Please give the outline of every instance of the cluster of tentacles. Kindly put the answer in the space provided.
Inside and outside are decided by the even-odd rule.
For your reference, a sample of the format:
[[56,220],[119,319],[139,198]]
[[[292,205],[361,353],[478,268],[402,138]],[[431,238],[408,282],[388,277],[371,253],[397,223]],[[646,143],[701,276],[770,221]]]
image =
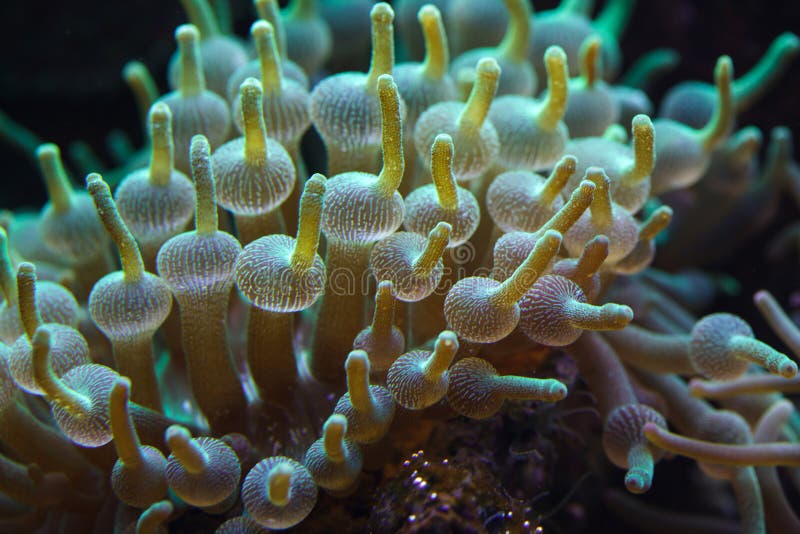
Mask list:
[[[168,69],[171,92],[161,95],[141,62],[124,66],[150,142],[143,150],[125,154],[122,168],[88,175],[80,188],[71,182],[55,144],[34,147],[50,200],[39,212],[5,212],[0,237],[0,530],[159,532],[189,517],[212,518],[202,528],[185,521],[181,529],[233,533],[311,527],[321,499],[349,499],[367,473],[387,476],[455,417],[485,420],[520,406],[534,410],[591,391],[578,406],[594,406],[600,418],[602,452],[619,469],[627,492],[640,495],[658,483],[658,464],[667,454],[691,457],[706,476],[730,484],[738,509],[738,527],[747,532],[800,532],[800,521],[784,490],[800,491],[800,413],[783,395],[799,392],[800,329],[769,292],[756,293],[754,303],[785,349],[758,341],[745,319],[729,313],[706,313],[717,288],[711,276],[698,271],[669,272],[652,269],[658,243],[664,267],[704,264],[743,242],[771,220],[783,190],[800,203],[800,177],[786,127],[773,130],[764,164],[759,164],[760,131],[736,126],[736,114],[752,106],[800,50],[800,40],[790,33],[779,36],[753,70],[735,78],[731,57],[719,57],[710,84],[689,81],[672,88],[657,111],[642,88],[677,60],[670,51],[655,50],[621,76],[620,38],[635,2],[607,0],[594,18],[591,0],[565,0],[554,10],[534,13],[528,0],[399,1],[394,3],[294,0],[281,12],[276,0],[256,0],[249,42],[225,30],[223,1],[181,0],[190,21],[174,30],[178,50]],[[635,526],[684,529],[737,528],[732,519],[670,514],[618,492],[608,493],[609,506]],[[421,460],[409,480],[442,514],[444,493],[419,474],[430,462]],[[579,377],[570,379],[545,363],[557,359],[574,362]],[[797,236],[794,224],[771,245],[777,258]],[[369,70],[331,73],[357,63],[371,41]],[[531,514],[513,528],[533,532],[543,517]],[[302,140],[316,135],[327,166],[314,171],[322,159]],[[395,24],[401,33],[398,50],[410,61],[395,63]],[[409,531],[420,521],[419,511],[403,519]]]

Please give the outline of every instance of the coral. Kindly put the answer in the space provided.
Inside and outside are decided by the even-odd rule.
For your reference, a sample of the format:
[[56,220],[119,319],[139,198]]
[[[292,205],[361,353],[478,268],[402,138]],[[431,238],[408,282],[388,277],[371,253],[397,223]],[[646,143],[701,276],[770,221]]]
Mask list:
[[[502,532],[663,530],[790,532],[800,529],[800,414],[791,396],[800,392],[797,257],[800,181],[789,107],[767,137],[757,112],[793,72],[800,40],[790,31],[774,36],[762,59],[714,46],[680,57],[685,45],[645,51],[669,17],[642,17],[659,2],[563,0],[556,8],[528,0],[398,0],[394,2],[291,0],[283,10],[276,0],[182,0],[166,26],[155,32],[161,59],[130,49],[115,67],[133,97],[127,107],[146,143],[139,149],[119,130],[108,135],[109,167],[74,132],[63,152],[0,113],[0,135],[37,167],[49,197],[41,210],[26,212],[13,200],[18,184],[40,183],[12,167],[5,169],[0,217],[0,532]],[[697,67],[687,83],[669,72],[682,59]],[[102,105],[98,89],[85,86],[91,105]],[[115,28],[108,49],[128,44]],[[65,81],[63,101],[81,103]],[[60,140],[46,124],[30,126]],[[103,54],[97,43],[81,59]]]

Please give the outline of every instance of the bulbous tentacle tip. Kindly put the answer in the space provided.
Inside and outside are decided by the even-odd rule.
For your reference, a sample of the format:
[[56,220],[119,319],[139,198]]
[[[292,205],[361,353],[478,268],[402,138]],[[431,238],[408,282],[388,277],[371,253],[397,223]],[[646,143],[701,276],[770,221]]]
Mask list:
[[306,182],[304,188],[304,192],[311,194],[319,195],[323,195],[325,193],[327,184],[327,178],[323,175],[319,173],[314,173]]
[[155,102],[152,106],[149,111],[149,119],[151,123],[159,123],[171,121],[172,115],[168,105],[163,102]]
[[621,314],[627,322],[629,322],[633,320],[634,316],[633,309],[626,305],[623,305],[621,310]]
[[496,59],[489,57],[484,57],[478,61],[476,69],[477,78],[484,78],[495,79],[500,77],[501,73],[501,69]]
[[733,62],[730,56],[724,55],[718,58],[715,69],[715,82],[719,87],[730,86],[733,75]]
[[652,474],[640,468],[633,468],[626,473],[625,482],[626,489],[631,493],[636,494],[641,494],[646,492],[650,489],[652,482]]
[[347,420],[345,416],[341,414],[334,413],[330,415],[326,421],[323,426],[323,434],[327,428],[332,430],[340,433],[341,435],[345,434],[347,426]]
[[546,400],[553,401],[558,401],[563,400],[567,396],[568,390],[565,384],[558,381],[554,381],[546,392],[545,394]]
[[37,328],[31,340],[34,351],[43,354],[47,354],[51,348],[51,339],[50,332],[44,328]]
[[106,189],[108,188],[101,176],[97,173],[91,173],[86,176],[85,181],[86,187],[90,194],[94,194],[102,189],[103,189],[104,184]]
[[[601,253],[608,248],[610,242],[608,236],[603,234],[599,234],[590,240],[587,244],[585,248],[588,252],[596,251],[599,253]],[[607,252],[604,253],[607,255]]]
[[609,316],[611,320],[609,326],[610,327],[616,329],[622,329],[630,323],[633,319],[634,315],[633,311],[629,306],[610,303],[605,305],[609,310]]
[[419,9],[417,16],[419,23],[424,25],[424,24],[438,21],[441,16],[439,9],[433,4],[425,4]]
[[378,77],[378,85],[379,89],[386,91],[392,90],[392,85],[394,81],[391,74],[383,74]]
[[755,292],[753,298],[753,303],[757,306],[773,299],[774,298],[768,290],[762,289]]
[[60,157],[60,152],[59,148],[56,144],[52,143],[46,143],[38,146],[36,150],[36,157],[40,159],[48,157]]
[[796,376],[798,371],[798,367],[796,363],[792,361],[786,361],[779,365],[778,370],[778,374],[786,378],[792,378]]
[[583,180],[593,183],[596,187],[600,187],[604,185],[606,189],[610,186],[610,180],[604,169],[602,167],[593,166],[586,168],[585,175]]
[[783,32],[776,40],[776,45],[787,52],[794,54],[800,52],[800,39],[797,35],[792,32]]
[[267,495],[270,503],[276,506],[282,507],[289,503],[289,494],[291,485],[291,481],[294,470],[291,465],[284,463],[279,463],[268,473],[268,491]]
[[593,181],[589,180],[584,177],[579,186],[572,194],[571,196],[576,198],[587,198],[590,203],[597,188],[597,187]]
[[372,8],[371,13],[371,19],[375,22],[386,24],[392,23],[394,19],[394,11],[389,4],[382,2],[377,4]]
[[111,390],[111,395],[117,398],[117,401],[126,402],[129,396],[132,384],[130,378],[123,376],[119,376],[114,383]]
[[251,35],[254,39],[265,38],[270,38],[274,33],[274,29],[273,25],[269,22],[265,20],[256,20],[251,26],[250,31]]
[[562,169],[565,174],[573,174],[577,167],[578,162],[577,158],[573,155],[564,155],[556,164],[556,168]]
[[452,136],[446,133],[440,133],[435,137],[434,142],[433,149],[444,150],[447,146],[452,152],[453,148],[453,143]]
[[452,232],[452,227],[449,223],[443,222],[439,222],[431,231],[428,236],[429,241],[438,240],[449,240],[450,236]]
[[248,77],[240,86],[240,92],[241,94],[251,98],[257,94],[261,94],[263,90],[261,82],[256,78],[252,77]]
[[459,344],[458,341],[458,337],[456,333],[449,330],[445,330],[438,335],[436,344],[437,346],[441,344],[444,347],[457,349]]
[[651,119],[648,115],[644,114],[636,114],[632,120],[632,130],[635,135],[639,131],[649,131],[651,136],[653,131],[653,124]]
[[352,373],[357,374],[369,374],[370,361],[366,351],[359,349],[355,349],[350,352],[347,357],[345,363],[345,367],[348,374]]
[[655,439],[662,434],[663,428],[651,421],[644,424],[642,431],[646,438],[653,444]]
[[175,38],[179,43],[184,44],[190,44],[195,42],[199,40],[200,36],[199,31],[197,27],[191,24],[184,24],[177,27],[174,34]]
[[189,438],[191,437],[188,431],[183,427],[179,425],[175,424],[168,427],[165,432],[165,441],[168,442],[172,440],[188,437]]
[[194,167],[207,163],[207,158],[210,157],[210,145],[208,140],[203,134],[197,134],[192,137],[190,147],[190,152],[193,163],[197,163]]
[[454,331],[448,330],[443,330],[439,335],[437,339],[447,343],[458,344],[458,337]]
[[145,65],[141,62],[137,61],[128,61],[123,67],[122,71],[122,75],[123,79],[127,81],[135,78],[140,76],[147,70]]
[[551,63],[558,66],[566,65],[567,60],[567,56],[565,52],[561,46],[553,45],[548,47],[545,53],[544,58],[546,64],[550,65]]

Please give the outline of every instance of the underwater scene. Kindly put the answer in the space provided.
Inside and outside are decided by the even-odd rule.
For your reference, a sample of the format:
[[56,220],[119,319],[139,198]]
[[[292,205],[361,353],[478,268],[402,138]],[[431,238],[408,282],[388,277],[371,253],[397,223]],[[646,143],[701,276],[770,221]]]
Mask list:
[[800,5],[793,1],[653,0],[144,0],[133,2],[4,2],[0,86],[0,533],[431,533],[800,533],[800,100]]

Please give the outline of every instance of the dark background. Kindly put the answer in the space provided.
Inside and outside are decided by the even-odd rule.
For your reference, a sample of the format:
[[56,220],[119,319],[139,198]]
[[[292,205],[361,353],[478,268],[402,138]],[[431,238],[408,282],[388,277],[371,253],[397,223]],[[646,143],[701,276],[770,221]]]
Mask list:
[[[165,75],[166,63],[174,48],[173,31],[185,18],[177,0],[140,0],[133,2],[82,0],[63,2],[48,0],[41,2],[3,2],[0,11],[4,31],[0,35],[0,110],[44,139],[65,147],[74,140],[85,140],[106,160],[105,138],[110,131],[119,128],[141,144],[141,135],[132,98],[119,73],[127,60],[138,59],[146,63],[156,77],[162,91],[166,90]],[[755,63],[775,36],[788,29],[800,34],[800,3],[795,0],[768,1],[758,0],[640,0],[622,43],[626,65],[648,49],[665,46],[675,47],[683,57],[680,66],[651,93],[656,103],[666,87],[685,78],[711,81],[714,63],[719,54],[730,54],[734,59],[736,71],[742,73]],[[44,189],[33,162],[5,144],[0,144],[0,168],[2,172],[1,208],[41,205],[45,199]],[[740,117],[739,124],[756,124],[766,133],[773,125],[784,124],[800,134],[800,105],[797,94],[800,83],[800,59],[782,81],[755,109]],[[232,0],[237,29],[243,36],[252,20],[250,0]],[[557,1],[535,1],[537,10],[550,9]]]

